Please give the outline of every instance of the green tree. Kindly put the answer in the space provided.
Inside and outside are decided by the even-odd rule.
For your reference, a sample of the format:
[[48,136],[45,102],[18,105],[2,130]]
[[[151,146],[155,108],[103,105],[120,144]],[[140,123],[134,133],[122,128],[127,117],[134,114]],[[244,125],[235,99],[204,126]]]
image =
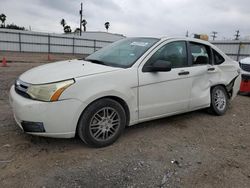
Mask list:
[[8,29],[22,30],[25,30],[25,27],[21,27],[17,25],[16,26],[13,22],[12,24],[7,24],[5,28]]
[[1,27],[5,27],[6,15],[5,14],[1,14],[0,17],[0,21],[2,22]]
[[76,28],[74,31],[75,34],[79,35],[80,31],[80,28]]
[[67,24],[64,28],[64,33],[71,33],[72,31],[70,26],[68,25]]

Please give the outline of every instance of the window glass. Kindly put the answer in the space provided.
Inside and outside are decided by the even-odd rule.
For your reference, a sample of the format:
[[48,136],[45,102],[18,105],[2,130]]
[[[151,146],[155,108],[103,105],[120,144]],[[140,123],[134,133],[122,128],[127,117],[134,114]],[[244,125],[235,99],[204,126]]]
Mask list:
[[210,55],[209,51],[209,47],[206,46],[202,44],[196,43],[190,43],[190,49],[192,57],[192,63],[194,66],[197,65],[209,64],[210,62],[209,53]]
[[187,60],[187,56],[186,43],[183,41],[175,41],[177,42],[173,42],[169,43],[162,47],[157,51],[155,53],[148,61],[146,64],[153,65],[158,60],[163,60],[163,64],[165,60],[166,61],[170,62],[172,66],[172,68],[184,67],[188,66]]
[[126,38],[113,43],[99,50],[85,58],[85,60],[109,66],[122,67],[127,68],[133,65],[145,52],[157,42],[159,41],[159,39],[153,38]]
[[224,59],[217,51],[213,50],[214,58],[214,64],[217,65],[218,65],[224,62],[225,60]]

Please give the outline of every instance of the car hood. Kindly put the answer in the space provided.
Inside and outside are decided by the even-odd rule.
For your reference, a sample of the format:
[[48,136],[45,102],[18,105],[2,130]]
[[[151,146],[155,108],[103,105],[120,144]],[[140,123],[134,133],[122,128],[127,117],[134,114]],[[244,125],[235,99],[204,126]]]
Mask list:
[[113,71],[119,70],[122,68],[113,67],[97,64],[82,60],[71,60],[67,61],[63,61],[52,63],[51,63],[33,68],[29,70],[22,74],[22,75],[18,78],[24,82],[32,84],[42,84],[60,81],[78,77],[80,77],[97,74]]
[[250,57],[246,57],[248,58],[241,59],[240,62],[241,63],[250,65]]

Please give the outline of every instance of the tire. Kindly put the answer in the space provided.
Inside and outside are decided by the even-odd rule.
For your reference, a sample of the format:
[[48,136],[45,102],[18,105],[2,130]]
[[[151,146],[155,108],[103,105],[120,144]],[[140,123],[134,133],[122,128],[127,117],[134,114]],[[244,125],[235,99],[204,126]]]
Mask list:
[[220,116],[223,115],[227,111],[229,102],[228,97],[228,95],[224,87],[222,86],[216,86],[212,88],[211,93],[211,102],[210,106],[209,111],[216,115]]
[[124,108],[117,102],[111,99],[105,98],[94,102],[88,107],[86,109],[81,116],[78,123],[77,132],[82,141],[91,146],[96,147],[104,147],[110,145],[116,141],[124,130],[126,123],[126,114]]

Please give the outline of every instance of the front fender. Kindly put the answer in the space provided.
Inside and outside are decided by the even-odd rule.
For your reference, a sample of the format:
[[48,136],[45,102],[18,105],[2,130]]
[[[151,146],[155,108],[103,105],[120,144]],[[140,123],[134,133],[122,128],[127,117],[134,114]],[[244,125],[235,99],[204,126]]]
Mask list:
[[130,124],[132,124],[138,120],[137,99],[137,91],[138,87],[137,76],[137,72],[130,69],[129,72],[126,68],[124,71],[118,71],[109,73],[77,78],[75,84],[74,84],[65,90],[60,98],[61,99],[75,98],[83,102],[85,107],[94,101],[101,98],[110,96],[117,97],[123,100],[127,105],[129,109],[130,113]]

